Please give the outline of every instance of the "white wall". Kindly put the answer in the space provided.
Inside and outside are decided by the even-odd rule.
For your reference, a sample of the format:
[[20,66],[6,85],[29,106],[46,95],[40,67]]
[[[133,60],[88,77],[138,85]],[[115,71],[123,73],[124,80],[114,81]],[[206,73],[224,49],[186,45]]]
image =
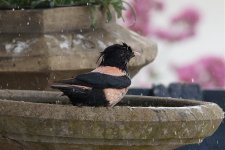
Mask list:
[[[196,36],[181,42],[171,44],[166,42],[159,39],[154,38],[152,39],[158,43],[158,55],[154,63],[149,65],[144,68],[133,78],[133,82],[132,86],[139,87],[150,87],[152,83],[159,83],[168,84],[174,81],[177,81],[177,77],[172,70],[167,64],[173,64],[180,65],[192,62],[201,57],[201,56],[212,55],[217,55],[225,57],[225,4],[224,0],[169,0],[165,2],[166,10],[162,13],[155,13],[154,22],[160,26],[166,26],[168,22],[168,17],[173,15],[187,6],[193,6],[200,10],[201,16],[200,22],[198,26]],[[148,69],[155,66],[158,68],[156,74],[157,78],[152,78],[149,73]]]

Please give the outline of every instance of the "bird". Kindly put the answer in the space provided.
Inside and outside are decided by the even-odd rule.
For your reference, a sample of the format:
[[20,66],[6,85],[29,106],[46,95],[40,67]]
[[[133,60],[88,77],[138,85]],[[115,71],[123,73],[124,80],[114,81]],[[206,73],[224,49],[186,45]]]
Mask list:
[[101,52],[97,60],[98,63],[100,59],[101,60],[97,68],[89,72],[77,75],[77,76],[69,79],[65,79],[52,84],[51,86],[53,89],[57,89],[63,92],[63,95],[68,96],[72,104],[76,106],[91,106],[98,107],[102,106],[109,107],[113,107],[124,97],[128,90],[128,88],[131,84],[131,80],[129,75],[127,66],[130,60],[137,55],[140,55],[124,42],[120,44],[114,44],[107,47]]

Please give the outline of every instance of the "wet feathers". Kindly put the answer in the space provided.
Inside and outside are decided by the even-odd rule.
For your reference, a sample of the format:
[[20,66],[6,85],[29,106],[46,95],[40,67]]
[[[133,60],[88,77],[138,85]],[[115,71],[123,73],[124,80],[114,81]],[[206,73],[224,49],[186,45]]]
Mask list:
[[101,60],[100,65],[95,69],[89,73],[81,74],[73,78],[60,81],[54,84],[50,87],[58,89],[63,92],[64,95],[68,96],[70,100],[73,105],[82,106],[113,106],[119,102],[123,98],[127,91],[127,89],[131,83],[130,77],[128,75],[127,65],[130,59],[134,57],[134,53],[130,46],[125,43],[120,44],[115,44],[108,47],[102,52],[101,52],[98,60],[102,59]]

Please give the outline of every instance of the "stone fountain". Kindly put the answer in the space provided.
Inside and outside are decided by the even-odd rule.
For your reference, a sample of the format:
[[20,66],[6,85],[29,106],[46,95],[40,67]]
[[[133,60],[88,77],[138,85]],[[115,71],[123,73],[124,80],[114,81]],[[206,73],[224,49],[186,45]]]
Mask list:
[[81,107],[71,106],[67,98],[61,96],[61,92],[34,91],[0,90],[0,149],[5,150],[11,149],[16,150],[21,150],[25,149],[30,150],[72,150],[76,149],[83,150],[89,149],[90,150],[151,150],[172,150],[183,145],[189,144],[200,143],[205,138],[213,134],[220,124],[224,117],[224,113],[218,105],[213,103],[179,99],[139,96],[127,96],[116,106],[112,108],[100,107]]
[[125,42],[141,53],[143,57],[139,57],[131,62],[129,68],[132,76],[139,71],[141,67],[153,61],[156,56],[157,50],[156,44],[150,40],[146,39],[135,33],[116,24],[115,18],[107,24],[98,6],[95,13],[96,19],[95,28],[91,28],[91,20],[90,16],[92,15],[91,8],[86,6],[78,6],[76,7],[63,7],[48,9],[13,10],[0,10],[0,83],[0,88],[5,89],[5,88],[9,89],[44,90],[49,89],[49,85],[55,80],[60,80],[64,78],[70,78],[78,74],[92,70],[97,66],[96,62],[100,52],[106,47],[114,43],[118,43]]

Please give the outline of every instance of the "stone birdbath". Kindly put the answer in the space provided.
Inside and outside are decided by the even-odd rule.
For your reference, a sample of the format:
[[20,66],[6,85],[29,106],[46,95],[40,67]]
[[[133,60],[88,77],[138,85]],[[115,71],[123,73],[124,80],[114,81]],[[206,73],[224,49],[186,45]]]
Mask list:
[[141,96],[131,96],[127,95],[117,106],[111,108],[101,107],[77,107],[71,105],[66,97],[62,97],[60,92],[5,90],[0,90],[0,150],[7,150],[11,149],[16,150],[73,150],[75,149],[84,150],[172,150],[183,145],[199,143],[205,138],[213,134],[220,124],[224,117],[224,113],[220,107],[214,103],[205,102],[190,100]]

